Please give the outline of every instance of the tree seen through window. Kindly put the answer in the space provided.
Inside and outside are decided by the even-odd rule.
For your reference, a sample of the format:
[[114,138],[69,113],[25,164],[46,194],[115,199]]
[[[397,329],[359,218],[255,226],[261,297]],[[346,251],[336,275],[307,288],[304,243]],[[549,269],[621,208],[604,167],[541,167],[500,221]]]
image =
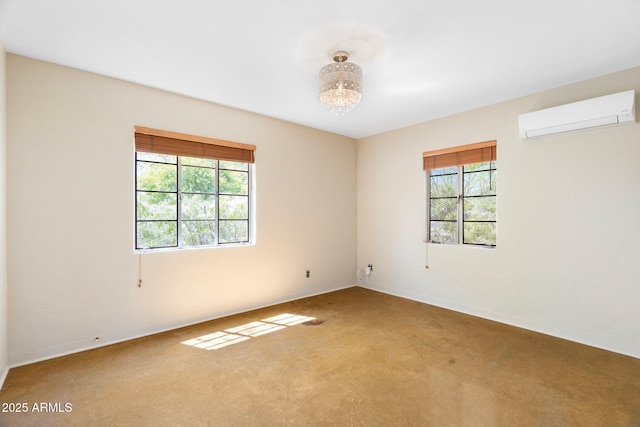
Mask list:
[[228,243],[240,243],[249,241],[249,222],[250,168],[248,163],[178,156],[140,152],[136,152],[136,249],[171,247],[183,247],[206,246]]

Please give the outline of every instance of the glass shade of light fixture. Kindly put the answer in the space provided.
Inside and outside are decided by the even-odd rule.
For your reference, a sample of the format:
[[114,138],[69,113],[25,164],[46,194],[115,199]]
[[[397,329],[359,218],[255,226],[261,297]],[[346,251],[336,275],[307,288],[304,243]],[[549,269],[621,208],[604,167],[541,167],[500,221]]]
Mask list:
[[321,68],[319,74],[319,101],[332,112],[337,115],[343,115],[351,110],[358,105],[362,98],[362,70],[358,65],[348,62],[348,56],[347,52],[340,51],[335,53],[333,58],[335,62],[327,65]]

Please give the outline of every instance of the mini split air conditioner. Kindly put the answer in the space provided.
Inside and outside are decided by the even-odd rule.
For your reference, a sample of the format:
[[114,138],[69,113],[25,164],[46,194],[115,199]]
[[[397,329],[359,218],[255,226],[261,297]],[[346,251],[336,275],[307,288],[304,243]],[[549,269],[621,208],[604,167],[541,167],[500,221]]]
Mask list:
[[635,89],[627,91],[568,104],[520,115],[519,119],[520,139],[524,140],[554,134],[601,126],[628,123],[635,123]]

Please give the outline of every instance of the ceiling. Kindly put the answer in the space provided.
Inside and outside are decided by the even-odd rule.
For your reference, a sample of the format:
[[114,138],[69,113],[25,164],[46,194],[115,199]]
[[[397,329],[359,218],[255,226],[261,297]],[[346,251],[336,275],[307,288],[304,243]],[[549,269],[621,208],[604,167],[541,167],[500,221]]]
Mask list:
[[[359,138],[640,65],[640,0],[343,0],[237,0],[0,0],[0,39],[8,52],[109,76],[347,136]],[[363,100],[359,106],[345,116],[334,116],[317,102],[317,74],[338,49],[350,52],[350,60],[363,68]]]

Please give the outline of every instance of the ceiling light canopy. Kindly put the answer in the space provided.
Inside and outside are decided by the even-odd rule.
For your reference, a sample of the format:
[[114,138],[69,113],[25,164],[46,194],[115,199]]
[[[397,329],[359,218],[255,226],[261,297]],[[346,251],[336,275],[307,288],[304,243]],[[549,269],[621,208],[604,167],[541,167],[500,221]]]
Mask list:
[[351,110],[358,105],[362,98],[362,69],[357,65],[348,61],[348,52],[340,51],[335,53],[333,58],[335,62],[322,67],[319,74],[319,101],[333,113],[337,115],[343,115]]

